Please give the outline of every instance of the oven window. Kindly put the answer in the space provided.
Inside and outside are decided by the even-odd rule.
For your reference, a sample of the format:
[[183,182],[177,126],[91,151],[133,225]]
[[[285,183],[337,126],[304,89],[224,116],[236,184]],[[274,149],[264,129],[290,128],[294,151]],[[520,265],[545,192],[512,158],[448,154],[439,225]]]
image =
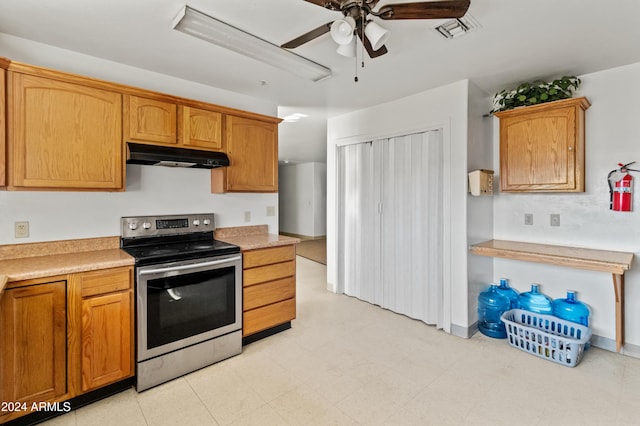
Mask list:
[[231,266],[217,269],[150,280],[147,283],[147,350],[222,327],[234,323],[236,315],[235,308],[235,268]]

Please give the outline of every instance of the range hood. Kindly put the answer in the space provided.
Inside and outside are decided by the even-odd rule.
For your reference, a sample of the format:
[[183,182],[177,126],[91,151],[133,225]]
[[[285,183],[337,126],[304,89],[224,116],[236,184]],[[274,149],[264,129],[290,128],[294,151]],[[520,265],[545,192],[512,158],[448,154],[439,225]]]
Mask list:
[[157,165],[162,166],[200,168],[210,169],[218,167],[224,167],[229,165],[229,159],[225,153],[200,150],[142,144],[127,142],[127,164]]

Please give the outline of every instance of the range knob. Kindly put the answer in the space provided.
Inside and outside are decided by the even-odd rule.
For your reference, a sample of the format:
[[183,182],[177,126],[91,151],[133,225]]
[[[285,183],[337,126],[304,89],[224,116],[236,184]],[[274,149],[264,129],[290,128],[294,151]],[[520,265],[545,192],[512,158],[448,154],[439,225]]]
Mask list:
[[199,226],[200,224],[200,220],[198,219],[194,219],[193,221],[193,225],[195,226]]
[[130,230],[134,230],[137,229],[137,223],[135,222],[130,222],[128,226]]
[[143,226],[144,229],[149,229],[151,227],[151,223],[147,222],[144,222],[142,226]]
[[209,225],[211,224],[211,220],[209,219],[204,219],[203,222],[204,225]]

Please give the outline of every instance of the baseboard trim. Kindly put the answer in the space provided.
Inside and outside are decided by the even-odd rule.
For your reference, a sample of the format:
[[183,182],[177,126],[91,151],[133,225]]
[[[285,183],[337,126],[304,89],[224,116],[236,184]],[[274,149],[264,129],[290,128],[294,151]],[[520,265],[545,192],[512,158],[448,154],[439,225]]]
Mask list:
[[29,426],[49,420],[62,415],[71,410],[75,410],[89,404],[132,388],[134,380],[134,378],[128,378],[76,397],[66,401],[55,404],[51,403],[54,408],[60,408],[60,410],[52,411],[40,411],[29,414],[4,423],[3,426]]
[[[608,338],[597,335],[592,335],[591,340],[591,345],[595,347],[612,352],[616,352],[616,343],[615,339]],[[625,343],[621,349],[620,354],[636,358],[640,358],[640,346],[628,343]]]
[[465,338],[469,338],[475,334],[478,331],[477,322],[476,322],[469,327],[460,326],[455,324],[451,324],[451,334],[460,337]]
[[242,345],[244,346],[254,342],[265,338],[281,332],[287,330],[291,328],[291,321],[285,323],[256,333],[242,338]]

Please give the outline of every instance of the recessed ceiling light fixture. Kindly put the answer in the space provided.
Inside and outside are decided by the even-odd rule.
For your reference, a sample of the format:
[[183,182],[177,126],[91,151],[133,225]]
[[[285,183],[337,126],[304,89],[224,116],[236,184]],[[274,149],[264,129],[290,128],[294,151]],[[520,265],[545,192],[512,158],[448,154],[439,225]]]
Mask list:
[[309,116],[308,115],[300,113],[294,113],[284,117],[283,120],[285,122],[296,122],[302,118],[306,118]]
[[310,80],[319,81],[331,76],[331,70],[326,67],[237,28],[192,8],[185,6],[177,15],[173,24],[174,29],[252,58]]

